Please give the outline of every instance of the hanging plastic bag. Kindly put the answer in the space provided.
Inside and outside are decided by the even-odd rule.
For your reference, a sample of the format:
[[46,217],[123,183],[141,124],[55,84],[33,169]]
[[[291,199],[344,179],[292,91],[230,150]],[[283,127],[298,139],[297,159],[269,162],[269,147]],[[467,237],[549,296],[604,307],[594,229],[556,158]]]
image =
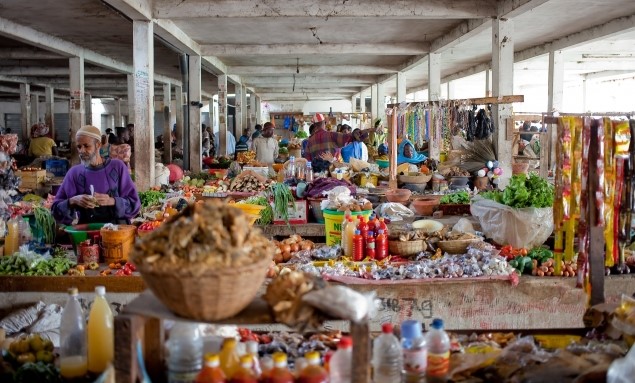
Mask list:
[[513,208],[488,199],[476,196],[471,205],[471,214],[479,220],[483,232],[487,237],[492,239],[497,243],[503,245],[511,245],[515,248],[531,248],[542,245],[553,232],[553,211],[552,207],[546,208]]

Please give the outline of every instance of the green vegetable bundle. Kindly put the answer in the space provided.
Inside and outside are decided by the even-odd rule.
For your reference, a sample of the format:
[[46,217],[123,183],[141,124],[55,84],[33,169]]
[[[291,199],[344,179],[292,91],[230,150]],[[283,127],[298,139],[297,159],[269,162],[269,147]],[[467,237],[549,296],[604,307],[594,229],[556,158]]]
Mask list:
[[273,210],[267,198],[263,196],[252,196],[243,201],[244,203],[258,205],[267,207],[260,212],[260,218],[255,222],[259,225],[265,225],[270,224],[273,220]]
[[0,257],[0,275],[5,276],[9,275],[36,276],[59,276],[63,275],[76,264],[67,258],[56,258],[46,259],[38,255],[33,257],[27,257],[20,253],[5,257]]
[[546,262],[551,258],[554,258],[554,254],[551,250],[544,247],[537,247],[531,250],[530,250],[527,256],[538,261],[539,264],[542,264]]
[[142,207],[144,208],[155,205],[160,204],[164,198],[165,198],[166,194],[160,191],[148,190],[149,191],[144,191],[138,193]]
[[440,200],[440,204],[469,204],[470,202],[470,197],[468,192],[466,191],[455,192],[457,193],[448,194],[444,195]]
[[274,201],[274,205],[273,212],[277,215],[282,217],[288,224],[289,220],[289,209],[295,210],[295,199],[290,189],[286,184],[282,183],[272,183],[267,190],[267,195],[271,197]]
[[545,180],[533,172],[528,176],[523,174],[513,175],[508,186],[503,192],[497,191],[480,193],[484,197],[514,208],[526,208],[530,207],[537,208],[545,208],[553,206],[554,196],[554,187]]
[[528,256],[519,256],[510,261],[509,260],[509,265],[516,269],[519,273],[520,274],[531,274],[531,273],[533,266],[532,259]]
[[36,224],[43,234],[45,243],[51,244],[54,242],[55,238],[56,223],[49,209],[40,206],[36,206],[33,211],[35,216]]
[[299,130],[295,135],[295,138],[304,139],[308,138],[308,136],[307,132],[303,130]]

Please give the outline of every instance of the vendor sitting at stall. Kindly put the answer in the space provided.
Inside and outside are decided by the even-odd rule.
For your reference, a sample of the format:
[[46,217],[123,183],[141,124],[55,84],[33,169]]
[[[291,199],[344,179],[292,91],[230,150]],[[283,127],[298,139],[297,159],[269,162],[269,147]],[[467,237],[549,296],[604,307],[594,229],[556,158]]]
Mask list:
[[400,165],[404,163],[417,164],[421,163],[425,161],[427,157],[421,153],[417,153],[412,142],[405,138],[399,145],[398,149],[397,164]]
[[129,223],[131,219],[137,215],[140,209],[140,201],[136,188],[125,163],[116,159],[110,159],[104,160],[99,154],[101,143],[101,136],[99,128],[87,124],[77,131],[76,138],[76,144],[81,163],[72,167],[66,175],[53,203],[51,210],[56,221],[63,224],[71,224],[77,215],[78,223],[111,223],[120,224]]
[[45,124],[39,123],[31,126],[31,136],[32,138],[28,150],[28,155],[37,157],[57,155],[57,146],[54,140],[46,135],[49,133],[49,127]]
[[344,161],[348,163],[351,157],[352,158],[368,162],[368,150],[365,144],[361,138],[361,134],[362,134],[360,129],[355,129],[352,134],[353,138],[352,142],[348,144],[341,149],[341,155]]

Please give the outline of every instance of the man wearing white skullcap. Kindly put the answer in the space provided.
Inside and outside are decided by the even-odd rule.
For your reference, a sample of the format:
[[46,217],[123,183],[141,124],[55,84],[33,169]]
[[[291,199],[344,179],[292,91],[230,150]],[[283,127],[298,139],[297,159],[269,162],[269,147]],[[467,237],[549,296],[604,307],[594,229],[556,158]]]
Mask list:
[[98,127],[87,125],[79,129],[76,135],[75,143],[80,156],[81,164],[73,166],[65,176],[51,209],[56,220],[63,224],[69,224],[77,217],[79,223],[129,223],[131,219],[137,215],[140,209],[140,200],[135,186],[130,176],[127,165],[122,161],[115,159],[103,159],[98,152],[101,146],[101,132]]

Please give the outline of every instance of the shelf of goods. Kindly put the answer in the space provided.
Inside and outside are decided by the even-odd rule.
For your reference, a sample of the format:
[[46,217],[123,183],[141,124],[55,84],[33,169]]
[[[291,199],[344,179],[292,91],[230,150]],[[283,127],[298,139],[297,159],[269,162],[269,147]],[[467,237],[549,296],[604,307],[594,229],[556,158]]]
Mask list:
[[[153,382],[160,382],[165,380],[164,347],[165,336],[162,323],[163,320],[187,320],[173,314],[148,290],[127,305],[123,312],[115,317],[115,360],[116,382],[123,383],[141,381],[140,372],[137,367],[137,341],[142,342],[145,365]],[[351,323],[350,330],[353,341],[353,383],[370,383],[370,339],[369,326],[367,320],[360,323]],[[232,318],[217,322],[215,324],[249,325],[258,324],[273,324],[275,320],[271,316],[269,307],[263,299],[257,298],[240,313]]]

